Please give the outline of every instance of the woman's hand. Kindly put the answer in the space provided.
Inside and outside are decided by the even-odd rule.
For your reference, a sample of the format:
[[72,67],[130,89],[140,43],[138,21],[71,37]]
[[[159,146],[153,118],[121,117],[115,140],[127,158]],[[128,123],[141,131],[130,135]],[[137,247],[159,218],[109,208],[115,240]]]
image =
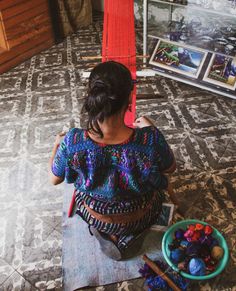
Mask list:
[[149,126],[155,126],[152,121],[151,121],[146,117],[145,116],[137,118],[133,124],[135,127],[140,128],[146,127]]
[[57,150],[60,145],[60,144],[66,133],[64,132],[60,132],[62,133],[57,134],[54,144],[51,156],[49,160],[49,170],[48,168],[50,180],[53,185],[56,185],[62,183],[64,181],[64,177],[58,177],[53,174],[51,169],[52,167],[53,161],[55,156],[57,152]]

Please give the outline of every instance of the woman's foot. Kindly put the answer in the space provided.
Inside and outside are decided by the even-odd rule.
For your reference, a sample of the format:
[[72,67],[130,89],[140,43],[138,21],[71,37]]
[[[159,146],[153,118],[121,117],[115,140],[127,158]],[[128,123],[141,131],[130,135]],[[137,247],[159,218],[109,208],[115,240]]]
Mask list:
[[90,228],[92,233],[100,243],[100,247],[103,253],[114,260],[118,261],[122,259],[122,254],[118,247],[116,246],[115,239],[112,235],[112,237],[103,233],[92,227]]

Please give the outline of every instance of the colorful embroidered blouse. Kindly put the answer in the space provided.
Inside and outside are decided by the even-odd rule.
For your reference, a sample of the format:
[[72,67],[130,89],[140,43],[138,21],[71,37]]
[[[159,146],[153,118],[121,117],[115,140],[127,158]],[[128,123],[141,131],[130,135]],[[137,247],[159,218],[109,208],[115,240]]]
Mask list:
[[53,162],[52,169],[53,174],[60,177],[64,177],[68,183],[74,183],[76,189],[82,192],[86,193],[95,198],[107,201],[123,200],[136,198],[155,191],[167,188],[167,179],[161,172],[169,168],[172,164],[174,159],[171,151],[161,132],[153,126],[138,129],[134,129],[132,136],[127,140],[121,144],[111,145],[102,145],[92,140],[88,135],[86,130],[75,128],[71,129],[66,135],[59,147]]

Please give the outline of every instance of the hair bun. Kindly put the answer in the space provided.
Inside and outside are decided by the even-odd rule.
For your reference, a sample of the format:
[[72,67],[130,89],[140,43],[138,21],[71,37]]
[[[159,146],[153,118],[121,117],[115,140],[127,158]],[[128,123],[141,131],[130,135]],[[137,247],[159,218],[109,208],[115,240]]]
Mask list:
[[108,86],[101,80],[95,80],[91,85],[91,89],[100,88],[102,89],[103,87],[104,89]]

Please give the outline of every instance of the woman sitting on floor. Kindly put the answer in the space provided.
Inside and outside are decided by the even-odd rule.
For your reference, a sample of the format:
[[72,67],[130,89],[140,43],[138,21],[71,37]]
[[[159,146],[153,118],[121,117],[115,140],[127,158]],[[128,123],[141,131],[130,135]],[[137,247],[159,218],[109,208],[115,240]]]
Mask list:
[[123,65],[116,62],[110,61],[99,64],[92,70],[89,80],[89,86],[83,109],[88,115],[87,129],[74,128],[69,131],[62,140],[63,134],[57,136],[50,161],[51,182],[56,185],[65,180],[69,183],[74,183],[76,191],[77,214],[89,225],[89,229],[99,241],[103,252],[114,259],[121,260],[124,252],[131,244],[139,234],[156,222],[161,210],[163,199],[163,190],[168,188],[168,178],[163,174],[173,172],[176,166],[173,154],[161,132],[145,117],[138,118],[135,123],[135,129],[126,126],[124,122],[124,116],[131,100],[131,93],[133,89],[133,81],[129,70]]

